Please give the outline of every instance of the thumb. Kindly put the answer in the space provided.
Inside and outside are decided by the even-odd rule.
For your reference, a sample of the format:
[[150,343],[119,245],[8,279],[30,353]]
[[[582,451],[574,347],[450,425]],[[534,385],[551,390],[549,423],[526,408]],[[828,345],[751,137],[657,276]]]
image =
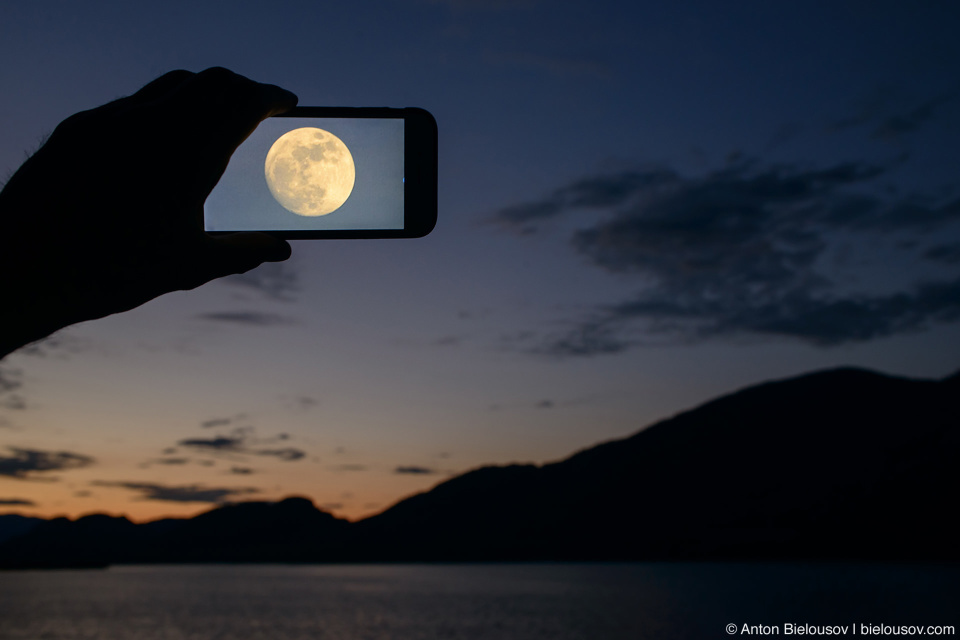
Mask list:
[[212,238],[225,254],[234,254],[239,258],[255,258],[262,262],[277,262],[286,260],[291,256],[292,250],[288,242],[284,240],[263,232],[239,232],[221,236],[213,236]]
[[264,262],[277,262],[285,260],[291,256],[291,247],[286,241],[261,232],[243,232],[220,236],[208,236],[203,244],[202,250],[193,253],[192,259],[188,258],[180,262],[180,269],[185,272],[179,287],[190,289],[217,278],[246,272],[257,267]]

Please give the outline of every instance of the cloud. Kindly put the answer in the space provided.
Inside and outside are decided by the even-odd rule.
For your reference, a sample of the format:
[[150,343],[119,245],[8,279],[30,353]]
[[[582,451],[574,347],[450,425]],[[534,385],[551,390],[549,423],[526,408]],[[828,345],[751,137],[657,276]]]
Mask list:
[[39,358],[54,358],[67,360],[75,355],[99,349],[95,343],[91,342],[89,338],[80,338],[73,335],[67,330],[63,330],[29,344],[19,349],[16,353],[20,355],[24,355]]
[[[916,329],[931,321],[952,321],[960,318],[960,279],[950,282],[922,283],[914,292],[875,296],[820,297],[802,289],[786,292],[780,295],[727,305],[721,300],[714,301],[695,295],[678,299],[667,293],[643,295],[634,300],[608,307],[605,316],[592,324],[607,324],[612,334],[621,323],[635,319],[648,320],[648,332],[680,334],[697,339],[743,332],[799,338],[824,346],[874,339]],[[558,342],[554,345],[564,355],[571,355],[569,334],[566,343]],[[581,344],[586,355],[591,345]],[[625,348],[631,343],[625,340],[620,343]]]
[[898,101],[902,104],[902,100],[896,100],[893,89],[887,88],[879,88],[861,102],[860,106],[853,115],[836,120],[828,127],[828,131],[835,132],[857,127],[872,125],[871,137],[875,139],[892,140],[906,134],[914,132],[933,119],[942,106],[954,99],[958,93],[957,89],[946,91],[911,107],[897,109],[891,105]]
[[244,441],[243,437],[230,437],[219,436],[211,438],[194,438],[181,440],[177,444],[180,446],[186,447],[200,451],[229,452],[242,452]]
[[17,498],[0,498],[0,506],[37,506],[35,502],[30,500]]
[[148,483],[108,481],[92,481],[92,485],[101,487],[122,488],[140,492],[140,499],[154,501],[212,503],[219,504],[227,502],[229,498],[258,493],[258,489],[249,487],[237,488],[213,488],[195,484],[191,485],[173,486]]
[[960,264],[960,242],[943,244],[932,247],[926,251],[922,256],[927,259],[934,262],[938,262],[950,265]]
[[254,473],[254,469],[247,467],[239,467],[235,466],[231,467],[228,473],[238,475],[249,475]]
[[198,319],[209,321],[265,327],[294,324],[295,320],[286,316],[272,313],[252,311],[230,311],[226,312],[214,312],[196,315]]
[[299,407],[304,409],[311,408],[320,403],[315,397],[304,395],[299,395],[294,398],[294,400]]
[[827,128],[828,132],[836,132],[864,125],[880,118],[882,114],[888,111],[888,107],[893,100],[895,91],[889,86],[879,86],[860,98],[852,114],[837,119],[830,123]]
[[396,474],[425,475],[438,473],[434,469],[418,466],[397,466],[394,470],[395,475]]
[[270,262],[264,263],[259,267],[243,274],[233,275],[223,279],[223,283],[257,292],[270,299],[285,301],[294,301],[300,292],[299,275],[290,261],[284,262]]
[[955,92],[939,95],[907,111],[884,118],[871,134],[874,139],[893,139],[905,134],[910,133],[918,129],[927,122],[933,119],[938,109],[943,105],[953,99]]
[[11,394],[4,397],[0,398],[0,407],[11,410],[23,410],[27,409],[27,403],[23,396],[16,394]]
[[4,408],[10,410],[23,410],[27,408],[27,404],[25,398],[18,391],[23,387],[23,372],[19,369],[4,367],[0,367],[0,408]]
[[204,428],[210,428],[228,425],[232,423],[232,418],[217,418],[208,420],[202,422],[200,426]]
[[[555,190],[542,199],[502,209],[492,217],[498,225],[519,234],[533,234],[564,216],[578,215],[582,222],[569,236],[570,247],[593,266],[611,274],[634,277],[640,292],[621,303],[602,305],[556,331],[513,337],[525,350],[560,356],[584,356],[619,353],[636,345],[663,339],[686,341],[745,333],[795,338],[822,345],[868,340],[920,328],[934,321],[951,321],[960,316],[960,280],[916,280],[911,289],[883,293],[841,290],[821,266],[834,234],[863,238],[897,234],[927,235],[960,220],[960,201],[935,202],[915,195],[889,200],[870,193],[871,182],[885,173],[886,167],[848,162],[817,170],[783,165],[765,167],[754,161],[739,161],[701,177],[687,178],[666,167],[591,176]],[[927,259],[954,264],[958,250],[952,243],[928,250]]]
[[301,394],[292,396],[286,395],[279,396],[280,401],[288,408],[297,411],[308,411],[319,405],[320,401],[315,397],[305,394]]
[[572,209],[579,208],[606,208],[618,206],[642,191],[676,183],[680,178],[674,171],[662,167],[639,171],[625,171],[608,175],[593,176],[579,180],[568,186],[556,190],[542,200],[524,203],[501,209],[494,217],[494,221],[506,227],[522,233],[531,233],[536,231],[535,225],[543,221],[556,218]]
[[297,448],[287,447],[289,448],[275,449],[267,449],[252,451],[255,455],[270,456],[276,457],[284,461],[294,461],[302,459],[306,456],[305,452]]
[[[592,318],[570,322],[570,328],[544,335],[532,332],[526,332],[518,337],[504,339],[510,347],[529,352],[560,357],[574,357],[618,354],[634,346],[633,342],[623,337],[622,327],[616,324],[613,318],[605,318],[600,314],[595,314]],[[500,409],[498,405],[491,409]]]
[[86,467],[94,464],[95,458],[71,452],[51,452],[11,447],[6,448],[12,455],[5,456],[0,455],[0,475],[20,479],[28,479],[33,478],[35,474],[41,474],[52,471],[61,471]]
[[256,438],[251,427],[244,429],[236,429],[228,436],[219,435],[209,438],[189,438],[178,441],[178,446],[187,448],[199,452],[218,454],[231,454],[265,456],[274,457],[286,462],[300,460],[306,456],[306,451],[293,447],[271,448],[256,448],[256,445],[289,440],[289,435],[284,432],[271,438],[262,439]]
[[0,368],[0,394],[4,393],[8,393],[18,390],[22,385],[22,370],[18,369]]

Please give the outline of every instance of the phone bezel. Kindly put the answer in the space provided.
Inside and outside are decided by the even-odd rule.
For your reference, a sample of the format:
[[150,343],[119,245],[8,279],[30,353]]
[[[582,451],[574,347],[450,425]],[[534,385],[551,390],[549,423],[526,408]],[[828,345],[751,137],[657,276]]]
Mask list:
[[438,144],[437,139],[437,124],[431,113],[420,108],[356,107],[305,107],[296,107],[272,118],[306,118],[403,119],[404,126],[404,227],[399,229],[317,230],[280,230],[264,229],[260,231],[284,239],[353,239],[416,238],[426,236],[435,227],[437,219]]

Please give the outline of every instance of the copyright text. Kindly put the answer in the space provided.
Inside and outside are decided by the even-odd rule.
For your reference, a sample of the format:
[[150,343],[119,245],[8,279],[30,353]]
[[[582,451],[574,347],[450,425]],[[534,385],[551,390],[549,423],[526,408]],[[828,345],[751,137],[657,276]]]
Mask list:
[[789,623],[769,625],[759,624],[739,624],[731,623],[726,626],[727,635],[756,636],[862,636],[866,637],[889,636],[955,636],[955,627],[951,625],[896,625],[865,623],[859,623],[843,625],[824,625]]

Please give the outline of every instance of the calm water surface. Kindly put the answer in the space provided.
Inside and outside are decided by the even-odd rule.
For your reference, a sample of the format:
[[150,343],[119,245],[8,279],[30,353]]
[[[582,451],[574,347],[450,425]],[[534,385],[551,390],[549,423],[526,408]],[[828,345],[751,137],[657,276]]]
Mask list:
[[239,565],[199,566],[129,566],[100,571],[46,571],[0,572],[0,640],[118,639],[169,640],[252,639],[295,640],[583,639],[726,638],[726,624],[765,624],[782,626],[786,623],[825,625],[878,624],[956,625],[960,634],[960,569],[940,567],[848,565],[634,564],[368,565],[327,566]]

